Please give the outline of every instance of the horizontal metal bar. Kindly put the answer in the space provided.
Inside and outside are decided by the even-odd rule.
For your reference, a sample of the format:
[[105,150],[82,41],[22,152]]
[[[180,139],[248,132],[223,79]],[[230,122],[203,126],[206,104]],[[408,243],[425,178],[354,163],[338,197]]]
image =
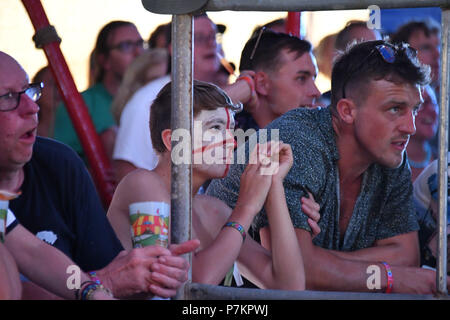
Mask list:
[[187,298],[191,300],[428,300],[449,299],[446,297],[429,295],[403,294],[391,294],[359,292],[344,292],[312,291],[308,290],[302,291],[292,291],[265,289],[235,288],[194,283],[186,284],[188,290]]
[[352,0],[317,0],[313,1],[309,0],[225,0],[210,0],[205,7],[205,11],[223,11],[227,10],[236,11],[309,11],[332,10],[365,9],[372,5],[376,5],[382,8],[397,8],[420,7],[450,7],[450,0],[424,0],[420,1],[414,0],[362,0],[358,1]]

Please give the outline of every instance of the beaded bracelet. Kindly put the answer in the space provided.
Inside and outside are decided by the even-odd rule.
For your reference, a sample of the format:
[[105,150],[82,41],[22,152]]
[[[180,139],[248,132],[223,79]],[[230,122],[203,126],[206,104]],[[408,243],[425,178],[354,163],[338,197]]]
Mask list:
[[91,280],[96,283],[100,285],[102,284],[101,280],[98,277],[95,271],[92,271],[88,272],[88,274]]
[[106,288],[101,284],[91,281],[87,286],[85,286],[81,292],[80,300],[91,300],[92,298],[93,293],[98,290],[100,290],[104,292],[106,294],[112,297],[113,297],[113,295],[110,290]]
[[90,300],[91,296],[95,290],[99,289],[102,286],[95,283],[91,283],[82,290],[81,296],[81,300]]
[[80,294],[81,289],[85,290],[84,289],[84,288],[86,285],[95,284],[95,282],[91,281],[87,281],[83,282],[80,286],[75,292],[75,299],[78,300],[82,300]]
[[236,222],[227,222],[224,226],[223,228],[228,227],[234,228],[235,229],[242,235],[243,241],[245,241],[246,235],[246,233],[244,227],[240,224]]
[[386,293],[390,293],[392,292],[393,284],[393,276],[391,268],[389,264],[385,262],[381,262],[384,266],[386,270],[387,276],[387,286],[385,292]]

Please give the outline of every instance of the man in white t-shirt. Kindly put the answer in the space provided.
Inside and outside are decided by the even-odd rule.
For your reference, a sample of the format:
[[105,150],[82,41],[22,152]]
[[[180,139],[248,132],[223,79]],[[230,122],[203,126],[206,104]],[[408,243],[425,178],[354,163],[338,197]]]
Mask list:
[[[149,125],[150,106],[158,93],[163,86],[170,81],[170,74],[151,82],[137,91],[124,108],[120,121],[120,126],[117,133],[116,142],[113,154],[114,169],[116,173],[117,183],[129,172],[137,168],[144,168],[150,170],[154,169],[158,161],[157,156],[151,144]],[[194,75],[195,79],[214,83],[220,66],[220,61],[217,55],[217,46],[216,37],[217,29],[215,24],[208,18],[206,13],[198,16],[194,17]]]
[[120,123],[113,155],[116,170],[121,173],[120,178],[130,171],[137,167],[152,170],[158,164],[158,157],[153,149],[149,131],[149,126],[150,104],[155,98],[162,87],[171,80],[170,75],[166,75],[149,83],[136,92],[129,101],[121,114]]

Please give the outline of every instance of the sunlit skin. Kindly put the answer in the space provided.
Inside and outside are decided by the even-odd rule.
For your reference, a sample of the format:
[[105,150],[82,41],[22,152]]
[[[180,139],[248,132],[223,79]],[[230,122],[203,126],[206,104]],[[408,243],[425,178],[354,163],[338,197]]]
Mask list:
[[[36,139],[38,122],[38,113],[39,109],[38,105],[29,98],[26,94],[22,94],[20,100],[18,107],[14,110],[0,113],[0,175],[6,175],[11,176],[10,186],[2,188],[16,192],[23,180],[23,165],[31,159],[33,145]],[[29,79],[27,75],[18,63],[4,53],[0,53],[0,87],[0,96],[11,92],[20,92],[27,88],[29,83]],[[2,183],[8,183],[6,178]]]
[[[197,116],[195,122],[201,125],[201,132],[196,131],[197,126],[194,126],[194,141],[193,160],[194,162],[193,169],[202,172],[204,171],[211,175],[212,178],[219,178],[224,177],[228,173],[229,167],[232,161],[233,151],[236,145],[232,132],[234,128],[234,118],[229,109],[222,108],[209,111],[204,110]],[[202,161],[200,164],[197,159]]]
[[[133,50],[129,52],[123,52],[116,48],[109,50],[108,55],[101,60],[105,71],[105,78],[103,82],[106,82],[105,86],[111,94],[115,94],[128,66],[133,62],[135,58],[143,52],[143,48],[138,46],[134,46]],[[134,43],[143,39],[134,25],[128,25],[117,28],[113,31],[109,37],[108,42],[110,48],[116,47],[119,43],[128,41]]]
[[208,17],[199,17],[194,20],[194,42],[193,46],[194,62],[193,60],[194,75],[195,79],[212,82],[215,80],[216,74],[220,67],[220,61],[217,55],[217,48],[216,35],[217,29],[214,23]]
[[[415,134],[415,117],[423,100],[421,94],[419,87],[408,84],[399,84],[385,80],[371,80],[368,92],[370,92],[366,99],[359,106],[353,105],[351,116],[348,120],[353,123],[353,128],[354,136],[352,148],[354,149],[348,162],[353,164],[354,168],[360,168],[363,172],[371,163],[377,163],[392,168],[398,167],[402,162],[405,150],[411,135]],[[342,99],[340,102],[347,99]]]
[[434,93],[430,87],[429,87],[423,91],[423,97],[424,101],[417,115],[415,123],[416,123],[416,131],[415,135],[411,137],[411,141],[414,140],[418,140],[425,141],[433,138],[437,131],[439,110],[439,107]]
[[[205,195],[198,194],[198,190],[207,180],[221,177],[227,173],[229,157],[235,146],[231,131],[234,127],[234,121],[230,110],[219,108],[215,110],[203,111],[194,117],[193,140],[193,156],[217,156],[218,163],[210,164],[203,162],[192,164],[192,236],[200,239],[201,247],[192,258],[193,282],[218,284],[236,260],[242,265],[241,272],[261,288],[303,289],[304,285],[301,257],[287,208],[284,201],[285,197],[283,190],[282,181],[292,165],[292,152],[289,146],[278,142],[272,151],[279,154],[279,173],[272,175],[260,175],[261,162],[248,166],[241,177],[238,203],[233,210],[218,199]],[[176,132],[166,129],[160,134],[167,150],[161,154],[157,167],[151,171],[139,169],[126,176],[118,186],[107,214],[114,229],[125,248],[132,247],[128,217],[128,205],[133,202],[150,201],[160,201],[171,203],[171,184],[170,180],[171,165],[174,155],[171,151],[171,141]],[[265,204],[269,219],[273,219],[273,227],[276,233],[281,235],[272,240],[272,253],[267,251],[249,237],[243,242],[240,234],[232,228],[222,228],[227,221],[238,221],[247,231],[253,218]],[[306,213],[316,219],[320,218],[318,204],[311,197],[302,206]],[[213,136],[218,140],[207,139]]]
[[423,167],[415,165],[411,162],[412,161],[419,163],[426,161],[428,156],[427,151],[431,153],[431,148],[428,142],[436,135],[438,124],[438,118],[439,110],[435,95],[431,87],[427,86],[423,91],[423,97],[424,101],[417,115],[415,123],[416,123],[416,132],[410,139],[407,149],[408,158],[410,161],[411,168],[413,181],[434,158],[432,154],[428,159],[428,162],[423,163]]
[[295,108],[303,106],[308,107],[314,107],[316,99],[321,95],[315,84],[315,78],[317,77],[318,69],[315,59],[311,53],[305,53],[297,58],[297,53],[284,50],[281,54],[282,61],[279,68],[275,71],[270,73],[268,91],[267,95],[268,103],[274,119]]

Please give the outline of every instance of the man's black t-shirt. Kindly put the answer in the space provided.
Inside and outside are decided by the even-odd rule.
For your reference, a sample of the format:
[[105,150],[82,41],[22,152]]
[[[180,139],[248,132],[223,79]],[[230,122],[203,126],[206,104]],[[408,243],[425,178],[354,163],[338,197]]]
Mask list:
[[34,146],[32,159],[24,167],[25,178],[21,190],[22,194],[15,200],[10,201],[10,208],[20,223],[33,234],[62,251],[85,271],[97,270],[109,264],[123,248],[110,225],[90,176],[84,164],[74,151],[65,145],[54,140],[38,137]]

